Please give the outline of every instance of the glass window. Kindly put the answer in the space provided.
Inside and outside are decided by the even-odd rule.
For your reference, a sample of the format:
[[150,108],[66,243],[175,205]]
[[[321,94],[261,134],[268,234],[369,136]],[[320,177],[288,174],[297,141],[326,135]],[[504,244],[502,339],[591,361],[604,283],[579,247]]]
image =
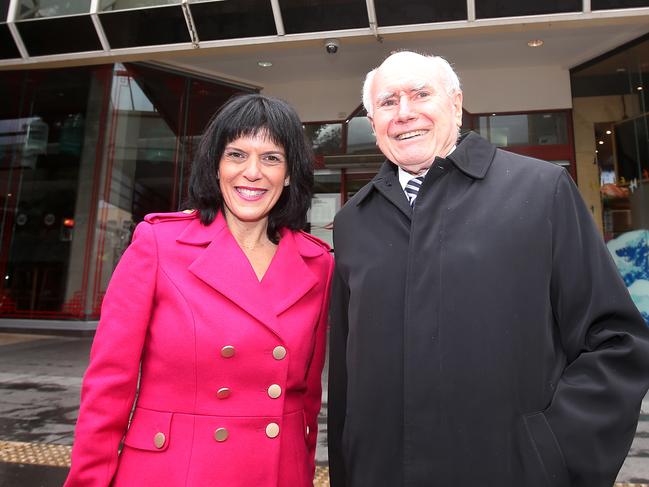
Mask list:
[[507,147],[521,145],[528,146],[566,144],[568,136],[567,123],[567,117],[565,112],[553,112],[551,113],[542,113],[502,115],[478,116],[475,130],[492,143],[500,147]]
[[[577,162],[580,173],[580,186],[586,187],[585,196],[603,230],[604,239],[636,305],[649,325],[649,196],[649,106],[646,94],[649,84],[647,69],[649,65],[649,38],[643,36],[607,54],[571,70],[571,79],[575,125],[575,143],[578,148]],[[596,186],[599,182],[599,194],[591,195],[588,189]],[[593,8],[602,8],[602,2],[592,1]]]
[[343,123],[309,123],[305,125],[305,132],[308,139],[311,140],[313,149],[316,155],[326,155],[341,154],[343,151],[343,142],[342,138],[343,130]]
[[630,182],[636,180],[649,180],[649,114],[645,112],[644,114],[629,120],[620,121],[614,124],[612,132],[615,138],[615,146],[618,178],[624,182]]
[[152,7],[176,4],[180,4],[182,0],[101,0],[99,8],[100,11],[108,11],[128,9],[144,7]]
[[77,52],[103,50],[97,35],[94,25],[89,15],[85,16],[62,17],[56,18],[16,22],[17,27],[28,51],[31,56],[35,56],[59,54]]
[[347,130],[347,154],[365,154],[378,153],[379,150],[376,144],[376,138],[374,134],[369,120],[363,110],[363,114],[352,118],[349,120]]
[[183,147],[182,156],[186,162],[183,167],[185,168],[180,185],[182,193],[181,200],[187,193],[187,185],[190,168],[189,163],[193,160],[200,136],[218,108],[224,104],[232,96],[253,91],[239,87],[216,83],[208,80],[194,79],[190,81],[190,89],[188,97],[187,118],[185,130],[186,136],[182,140]]
[[247,90],[138,64],[86,68],[0,72],[0,92],[13,94],[0,107],[0,317],[29,318],[97,318],[106,287],[115,266],[130,240],[134,226],[148,213],[180,209],[193,147],[208,120],[228,97]]
[[91,0],[20,0],[19,4],[18,19],[25,19],[51,17],[89,13],[90,11]]
[[534,15],[569,12],[582,12],[582,0],[526,0],[524,3],[519,0],[475,0],[476,18],[490,18],[514,16]]
[[168,7],[151,8],[136,10],[124,10],[100,13],[99,17],[111,48],[122,48],[180,43],[187,43],[191,41],[184,15],[180,6],[166,6]]
[[649,6],[649,0],[591,0],[591,8],[594,10],[625,8],[645,7]]
[[449,0],[445,2],[432,2],[429,0],[402,0],[397,2],[392,0],[375,0],[375,9],[379,26],[385,26],[449,21],[458,20],[465,20],[467,17],[466,0]]
[[[83,317],[85,267],[83,250],[88,227],[87,209],[91,191],[82,181],[85,175],[91,182],[100,130],[101,94],[105,92],[102,78],[98,73],[102,68],[76,68],[61,70],[40,70],[0,74],[0,89],[9,88],[15,95],[10,103],[0,103],[0,192],[3,196],[0,233],[0,316],[34,318]],[[81,249],[73,250],[76,244],[81,244]]]
[[275,23],[270,2],[266,0],[239,0],[235,2],[224,2],[220,1],[212,2],[203,2],[191,4],[192,17],[197,30],[200,41],[275,35],[277,34]]
[[105,168],[102,185],[103,189],[98,202],[99,221],[95,250],[97,283],[95,299],[100,301],[115,266],[130,240],[134,227],[148,213],[182,210],[192,155],[200,134],[211,117],[228,97],[246,90],[205,80],[191,79],[185,75],[140,64],[116,65],[113,76],[109,118],[113,120],[108,137],[111,145],[105,154]]
[[0,24],[0,59],[21,58],[20,53],[14,42],[13,37],[7,25],[5,24]]
[[0,22],[4,22],[7,20],[9,7],[9,1],[5,0],[3,0],[0,4]]
[[329,169],[316,169],[314,176],[314,193],[311,206],[307,216],[308,226],[306,231],[325,241],[333,248],[333,220],[341,205],[341,198],[340,191],[341,171]]
[[358,28],[366,28],[368,24],[367,8],[364,0],[311,0],[307,1],[297,0],[280,0],[283,22],[286,34]]

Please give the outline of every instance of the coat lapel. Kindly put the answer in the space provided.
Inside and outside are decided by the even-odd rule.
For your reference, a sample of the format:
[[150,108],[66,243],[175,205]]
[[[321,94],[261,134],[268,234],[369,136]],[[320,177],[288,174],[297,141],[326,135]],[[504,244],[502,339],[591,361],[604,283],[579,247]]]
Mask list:
[[272,262],[261,283],[266,296],[272,303],[273,308],[278,315],[288,309],[316,285],[317,279],[304,261],[296,242],[294,233],[287,229],[283,229],[279,246]]
[[395,165],[388,161],[385,161],[376,177],[372,181],[374,187],[388,200],[410,219],[412,216],[412,210],[399,181],[395,171]]
[[279,336],[277,316],[273,307],[273,303],[269,303],[257,278],[247,258],[228,229],[224,218],[220,212],[213,223],[208,226],[201,225],[198,219],[194,220],[181,234],[177,239],[179,243],[202,246],[208,244],[188,268],[190,272],[238,306],[268,327]]

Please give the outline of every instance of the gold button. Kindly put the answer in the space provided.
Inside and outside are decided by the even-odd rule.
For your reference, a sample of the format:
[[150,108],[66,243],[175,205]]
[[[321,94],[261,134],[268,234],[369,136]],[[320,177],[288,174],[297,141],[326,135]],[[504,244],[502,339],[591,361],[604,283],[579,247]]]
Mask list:
[[217,442],[221,442],[225,441],[228,437],[228,430],[225,428],[219,428],[214,432],[214,437]]
[[159,432],[155,434],[154,439],[154,444],[157,449],[161,449],[164,445],[166,440],[164,433],[160,432]]
[[266,427],[266,435],[270,438],[274,438],[278,436],[279,434],[279,425],[276,423],[269,423]]
[[219,389],[216,394],[217,398],[222,399],[229,397],[231,392],[229,388],[225,387]]
[[276,360],[280,360],[284,359],[287,353],[286,349],[282,346],[278,346],[273,349],[273,356]]
[[230,345],[226,345],[228,346],[224,346],[221,350],[221,353],[222,357],[226,358],[230,358],[234,356],[235,354],[235,348]]
[[269,386],[268,391],[267,390],[269,397],[270,397],[274,399],[279,398],[281,395],[282,391],[280,386],[276,384],[271,384],[273,385]]

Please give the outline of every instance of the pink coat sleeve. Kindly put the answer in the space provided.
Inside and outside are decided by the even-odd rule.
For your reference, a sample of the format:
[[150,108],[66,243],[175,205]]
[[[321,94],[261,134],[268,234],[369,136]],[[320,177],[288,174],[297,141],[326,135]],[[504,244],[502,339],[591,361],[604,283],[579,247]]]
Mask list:
[[306,420],[309,431],[307,439],[310,477],[313,477],[315,472],[315,454],[318,430],[318,424],[317,420],[321,405],[322,388],[321,379],[325,359],[328,322],[328,315],[330,291],[330,285],[333,272],[333,258],[327,253],[327,271],[322,303],[319,319],[316,331],[316,340],[313,355],[307,373],[307,389],[305,397],[305,408]]
[[136,392],[141,355],[151,314],[157,271],[157,253],[152,224],[142,222],[136,227],[131,245],[126,250],[114,272],[103,301],[100,321],[91,349],[89,366],[83,379],[80,410],[75,433],[71,468],[64,487],[98,487],[109,486],[116,470],[118,459],[118,449],[127,427]]

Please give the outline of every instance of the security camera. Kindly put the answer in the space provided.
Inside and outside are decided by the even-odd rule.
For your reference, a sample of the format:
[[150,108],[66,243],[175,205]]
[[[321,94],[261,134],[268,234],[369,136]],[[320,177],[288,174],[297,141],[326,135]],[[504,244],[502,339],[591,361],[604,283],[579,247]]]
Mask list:
[[340,43],[338,39],[326,39],[324,43],[325,49],[328,54],[335,54],[337,53],[340,46]]

